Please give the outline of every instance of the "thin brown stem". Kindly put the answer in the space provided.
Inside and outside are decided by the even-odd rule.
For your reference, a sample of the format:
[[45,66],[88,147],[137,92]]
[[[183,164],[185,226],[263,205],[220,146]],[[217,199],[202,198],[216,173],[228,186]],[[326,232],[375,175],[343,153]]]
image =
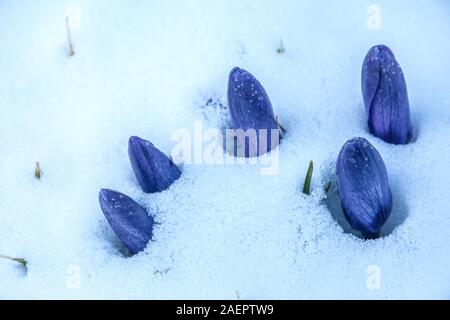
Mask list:
[[285,52],[285,48],[283,43],[283,39],[281,37],[280,42],[280,44],[277,50],[277,53],[280,54],[284,53]]
[[40,167],[40,165],[38,161],[36,161],[35,166],[35,170],[34,174],[36,179],[41,179],[43,173]]
[[25,267],[27,266],[27,261],[25,259],[21,258],[16,258],[4,255],[1,255],[0,253],[0,258],[9,260],[17,262],[21,264]]
[[69,23],[69,18],[67,15],[66,20],[66,27],[68,40],[69,48],[69,56],[73,56],[75,54],[74,49],[72,42]]
[[281,133],[285,133],[286,131],[286,129],[280,124],[278,114],[275,118],[276,123],[278,128],[283,132]]

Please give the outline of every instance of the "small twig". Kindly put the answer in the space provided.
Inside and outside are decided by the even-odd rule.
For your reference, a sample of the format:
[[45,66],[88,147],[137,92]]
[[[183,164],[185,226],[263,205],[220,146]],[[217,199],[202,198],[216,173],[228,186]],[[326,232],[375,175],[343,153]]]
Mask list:
[[27,267],[27,263],[28,263],[25,259],[21,258],[15,258],[3,255],[0,255],[0,258],[6,259],[17,262],[21,264],[26,268]]
[[42,169],[41,171],[40,165],[38,161],[36,161],[35,166],[35,173],[34,171],[35,178],[39,180],[43,174]]
[[280,46],[278,47],[277,52],[279,54],[281,54],[285,52],[285,48],[283,43],[283,39],[281,38],[280,42]]
[[276,123],[278,128],[283,132],[281,133],[285,133],[286,131],[286,129],[280,124],[279,120],[279,116],[277,115],[275,118]]
[[74,56],[75,53],[74,50],[71,37],[69,21],[69,17],[67,15],[66,20],[66,27],[68,40],[69,48],[69,56]]
[[304,193],[308,195],[310,195],[310,190],[311,182],[313,171],[313,161],[310,161],[309,165],[305,179],[304,185],[303,192]]

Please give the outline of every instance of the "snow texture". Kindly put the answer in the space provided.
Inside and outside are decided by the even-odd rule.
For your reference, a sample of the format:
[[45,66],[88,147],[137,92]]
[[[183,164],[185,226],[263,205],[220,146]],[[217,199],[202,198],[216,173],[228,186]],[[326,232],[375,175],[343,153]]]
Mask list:
[[[368,27],[373,1],[289,1],[229,0],[199,1],[61,0],[20,1],[6,0],[0,2],[0,221],[0,253],[28,260],[26,273],[17,263],[0,258],[0,298],[117,298],[121,299],[208,298],[243,299],[355,298],[376,299],[431,298],[446,299],[450,297],[450,197],[446,194],[450,177],[450,61],[450,4],[446,1],[376,1],[381,17],[379,29]],[[170,140],[174,130],[184,128],[193,131],[195,121],[202,121],[205,128],[230,125],[226,99],[228,74],[236,65],[249,71],[262,83],[283,126],[287,130],[279,147],[279,169],[276,175],[261,175],[259,165],[182,164],[182,175],[165,192],[144,194],[136,181],[127,154],[127,142],[131,135],[149,140],[167,155],[176,142]],[[336,195],[335,166],[338,153],[345,141],[356,136],[365,137],[379,151],[387,167],[394,203],[392,213],[382,230],[382,239],[364,241],[345,221]],[[414,134],[413,142],[406,145],[391,145],[369,134],[361,91],[361,66],[369,47],[383,43],[392,49],[403,70],[407,82]],[[131,197],[151,213],[156,221],[152,240],[143,252],[130,257],[107,223],[97,200],[101,188],[115,189]],[[75,56],[68,56],[66,17],[69,5],[80,9],[80,26],[70,29]],[[315,161],[311,197],[301,193],[309,160]],[[43,173],[40,180],[34,178],[34,161],[39,161]],[[328,194],[323,190],[329,181],[334,181]]]

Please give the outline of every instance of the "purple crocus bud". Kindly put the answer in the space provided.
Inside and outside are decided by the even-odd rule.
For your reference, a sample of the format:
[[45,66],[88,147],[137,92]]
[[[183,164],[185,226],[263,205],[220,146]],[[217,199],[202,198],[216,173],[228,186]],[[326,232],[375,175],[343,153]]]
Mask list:
[[133,136],[129,138],[128,153],[132,168],[139,184],[145,193],[151,193],[160,192],[166,189],[176,180],[180,177],[181,173],[177,166],[173,162],[172,160],[159,150],[150,142],[138,137]]
[[236,137],[240,140],[241,144],[245,144],[245,157],[251,157],[261,155],[267,153],[278,145],[280,139],[279,126],[274,116],[271,103],[267,94],[260,82],[251,74],[245,70],[235,67],[231,72],[229,76],[227,97],[232,121],[234,128]]
[[364,138],[353,138],[345,143],[340,152],[337,162],[337,176],[338,190],[341,203],[345,216],[348,221],[353,228],[361,232],[364,237],[370,239],[378,237],[381,228],[388,218],[392,208],[392,197],[385,165],[378,151]]
[[368,125],[371,133],[389,143],[398,144],[406,144],[412,139],[412,127],[406,82],[402,70],[393,53],[389,48],[383,45],[378,45],[371,48],[364,59],[362,70],[362,90],[363,98],[368,119]]
[[151,239],[154,221],[152,217],[148,215],[147,211],[141,206],[129,197],[119,192],[107,189],[100,189],[99,198],[100,206],[107,220],[115,233],[127,248],[134,254],[135,254],[143,250]]

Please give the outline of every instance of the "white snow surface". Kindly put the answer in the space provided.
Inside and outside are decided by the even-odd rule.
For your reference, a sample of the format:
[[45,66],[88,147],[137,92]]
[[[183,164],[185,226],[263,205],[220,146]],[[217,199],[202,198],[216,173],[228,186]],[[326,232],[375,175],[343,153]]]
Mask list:
[[[447,194],[450,178],[450,3],[446,1],[259,1],[255,0],[171,1],[156,0],[26,1],[0,0],[0,253],[28,260],[27,272],[14,262],[0,258],[0,298],[137,299],[211,298],[240,299],[362,299],[450,298],[450,202]],[[203,121],[204,127],[224,126],[227,112],[206,104],[209,98],[226,106],[227,75],[235,65],[246,69],[256,76],[264,86],[287,133],[279,148],[280,165],[277,175],[262,175],[256,165],[182,165],[182,176],[169,189],[157,194],[143,194],[136,181],[127,156],[127,139],[133,134],[151,141],[168,155],[174,144],[170,137],[175,128],[193,129],[195,121]],[[346,140],[356,136],[365,137],[378,149],[386,164],[396,205],[380,239],[365,241],[353,234],[339,212],[334,182],[327,196],[323,186],[334,179],[336,156]],[[361,63],[370,46],[383,43],[392,48],[406,76],[416,141],[402,147],[388,144],[368,133],[360,86]],[[129,195],[145,207],[158,221],[153,240],[142,253],[129,257],[107,223],[97,202],[100,188],[110,188]],[[80,27],[71,31],[75,55],[68,57],[65,16],[69,5],[80,7]],[[375,30],[367,28],[367,8],[374,3],[381,11],[381,29]],[[301,193],[309,160],[315,160],[311,197]],[[39,160],[43,173],[41,180],[34,179],[34,163]],[[380,276],[380,287],[371,286],[373,270]],[[285,53],[276,53],[282,37]]]

